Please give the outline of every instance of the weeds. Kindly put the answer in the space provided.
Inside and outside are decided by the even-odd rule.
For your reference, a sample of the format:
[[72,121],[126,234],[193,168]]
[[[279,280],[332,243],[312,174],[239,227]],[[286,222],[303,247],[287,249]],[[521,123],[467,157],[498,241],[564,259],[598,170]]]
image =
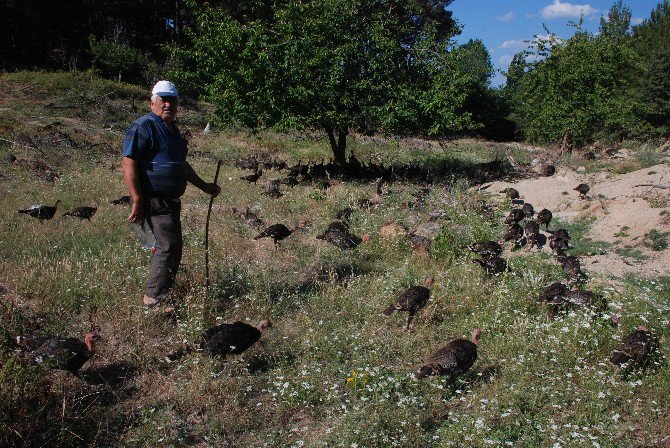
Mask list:
[[[118,170],[119,155],[96,149],[61,160],[64,176],[50,185],[13,166],[4,169],[0,232],[0,277],[4,349],[0,355],[0,440],[13,442],[8,446],[327,446],[331,447],[596,446],[606,447],[659,444],[670,428],[670,374],[666,364],[650,375],[609,381],[614,372],[607,362],[612,347],[631,329],[644,322],[661,337],[661,350],[667,352],[668,316],[653,303],[669,306],[667,278],[651,280],[627,278],[619,289],[601,288],[611,307],[604,315],[580,308],[551,318],[535,298],[547,284],[562,279],[561,268],[544,256],[516,253],[509,259],[510,271],[494,278],[484,276],[463,248],[474,240],[494,239],[500,232],[500,216],[485,217],[476,207],[479,199],[468,190],[470,174],[463,178],[457,170],[474,169],[489,155],[484,149],[445,152],[437,146],[407,141],[361,141],[354,144],[357,157],[364,161],[392,152],[398,163],[409,163],[422,151],[421,167],[436,175],[425,202],[406,207],[419,185],[410,180],[398,179],[387,185],[377,207],[355,208],[349,227],[357,234],[371,233],[372,240],[346,252],[315,238],[334,218],[335,212],[373,194],[374,184],[349,180],[314,197],[314,186],[295,186],[277,200],[261,194],[262,187],[244,185],[232,163],[239,155],[269,147],[273,154],[289,161],[328,158],[328,141],[265,132],[254,136],[233,132],[192,136],[190,161],[205,180],[213,178],[216,157],[225,160],[220,176],[223,193],[216,201],[209,228],[213,286],[204,291],[203,228],[208,199],[190,186],[183,200],[183,223],[186,246],[175,295],[178,311],[177,321],[154,321],[143,316],[140,301],[149,261],[127,223],[128,208],[107,203],[125,192]],[[91,307],[97,307],[103,340],[98,354],[80,371],[80,378],[32,368],[10,348],[15,334],[83,335]],[[171,364],[163,360],[166,354],[196,340],[211,324],[238,320],[254,323],[264,317],[274,322],[259,343],[241,355],[218,360],[196,351]],[[430,354],[453,338],[467,337],[474,326],[483,330],[477,363],[453,385],[443,376],[414,381],[414,373]],[[313,224],[286,239],[278,249],[265,241],[251,241],[257,231],[231,216],[229,207],[251,206],[268,223],[309,219]],[[59,199],[68,207],[99,199],[101,207],[90,223],[56,218],[42,224],[14,212],[22,206]],[[416,256],[404,238],[383,240],[376,231],[389,221],[404,223],[411,231],[435,211],[440,229],[429,256]],[[405,333],[402,321],[380,315],[405,287],[423,283],[429,274],[435,278],[430,299]],[[575,255],[608,251],[610,246],[585,238],[590,222],[557,222],[571,233]],[[10,83],[37,83],[44,95],[71,94],[53,85],[61,75],[29,81],[26,74],[5,75]],[[610,325],[609,314],[622,316],[618,329]],[[100,130],[103,124],[92,116],[90,126]]]

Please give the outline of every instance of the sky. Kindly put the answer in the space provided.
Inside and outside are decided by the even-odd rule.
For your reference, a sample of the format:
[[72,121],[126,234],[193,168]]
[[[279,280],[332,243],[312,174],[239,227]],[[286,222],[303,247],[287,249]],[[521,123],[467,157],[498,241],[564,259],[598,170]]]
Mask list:
[[[568,38],[574,34],[574,28],[569,26],[569,21],[578,21],[583,12],[584,18],[583,29],[594,33],[598,31],[601,17],[606,15],[615,0],[568,1],[556,0],[455,0],[447,7],[462,27],[462,34],[456,37],[457,43],[464,43],[471,39],[481,39],[491,55],[491,60],[496,71],[492,81],[493,86],[504,85],[505,77],[499,72],[507,69],[515,53],[527,48],[525,41],[530,40],[536,35],[547,35],[542,25],[546,25],[549,31],[563,38]],[[649,17],[651,12],[659,2],[658,0],[624,0],[624,4],[632,10],[632,24],[636,24]]]

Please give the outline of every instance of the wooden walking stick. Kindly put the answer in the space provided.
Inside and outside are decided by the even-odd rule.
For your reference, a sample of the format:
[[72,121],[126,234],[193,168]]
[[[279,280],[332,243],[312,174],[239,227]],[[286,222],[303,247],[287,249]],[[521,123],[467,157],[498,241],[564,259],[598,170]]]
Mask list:
[[[206,270],[205,277],[205,288],[209,288],[210,284],[209,269],[209,247],[208,242],[209,228],[209,224],[212,207],[215,197],[213,194],[210,199],[206,221],[205,228],[205,266]],[[216,185],[218,178],[222,161],[218,160],[214,182]]]

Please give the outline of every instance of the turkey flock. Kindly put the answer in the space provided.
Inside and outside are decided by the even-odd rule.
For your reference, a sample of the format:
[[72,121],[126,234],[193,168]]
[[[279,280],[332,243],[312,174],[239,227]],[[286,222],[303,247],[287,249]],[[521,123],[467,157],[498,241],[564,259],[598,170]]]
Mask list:
[[[603,297],[584,288],[586,276],[581,269],[579,258],[570,254],[572,238],[564,228],[551,228],[552,212],[545,208],[536,212],[533,205],[525,201],[516,189],[509,187],[502,191],[512,206],[504,220],[504,232],[498,241],[474,241],[466,248],[477,256],[472,261],[481,267],[486,276],[494,278],[507,273],[513,274],[503,254],[506,249],[532,251],[547,243],[557,263],[561,265],[565,280],[547,285],[537,298],[537,302],[547,307],[551,316],[571,308],[580,307],[603,311],[608,307]],[[102,340],[96,325],[80,340],[73,337],[54,336],[50,337],[17,336],[15,342],[17,348],[31,363],[75,373],[95,354],[96,346]],[[173,362],[193,352],[205,352],[220,359],[245,352],[260,340],[264,330],[271,327],[270,321],[264,319],[256,327],[243,322],[225,323],[207,329],[194,344],[186,342],[184,348],[165,356],[166,360]],[[309,183],[326,189],[337,184],[340,167],[331,163],[298,163],[292,166],[279,159],[261,161],[255,156],[242,159],[235,164],[240,169],[251,170],[250,174],[239,176],[248,185],[256,184],[270,170],[287,171],[287,175],[273,184],[275,189]],[[482,331],[474,327],[471,339],[455,339],[434,351],[417,371],[414,378],[421,379],[431,375],[445,375],[452,383],[475,364]],[[616,368],[628,371],[648,367],[659,351],[659,339],[645,326],[640,326],[622,340],[611,353],[610,361]],[[401,292],[381,313],[389,319],[395,313],[407,313],[404,331],[409,331],[413,320],[428,304],[436,280],[430,275],[423,285],[414,285]],[[230,210],[234,217],[255,230],[254,240],[269,238],[277,251],[282,242],[295,233],[310,226],[309,222],[301,221],[291,226],[279,223],[269,225],[248,206],[241,210],[233,206]],[[350,229],[350,218],[355,208],[347,207],[335,213],[335,220],[314,237],[347,252],[373,240],[369,234],[358,236]],[[377,206],[383,194],[382,185],[392,174],[384,170],[380,172],[360,163],[352,153],[347,167],[354,175],[375,178],[375,198],[355,200],[356,207],[370,209]],[[60,200],[53,205],[36,204],[18,211],[42,222],[50,220],[56,215]],[[90,221],[98,209],[96,205],[76,207],[60,215]],[[415,232],[408,234],[413,248],[429,251],[431,239]],[[413,195],[420,204],[430,192],[430,188],[422,188]],[[590,189],[585,183],[574,188],[583,200]],[[115,205],[130,205],[130,197],[123,196],[110,202]]]

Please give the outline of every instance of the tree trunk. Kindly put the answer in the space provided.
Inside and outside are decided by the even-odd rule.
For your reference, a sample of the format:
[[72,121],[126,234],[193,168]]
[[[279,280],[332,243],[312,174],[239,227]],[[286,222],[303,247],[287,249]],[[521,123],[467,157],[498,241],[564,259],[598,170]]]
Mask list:
[[348,134],[348,130],[338,130],[338,138],[336,139],[335,135],[335,131],[332,127],[327,127],[326,130],[334,157],[336,164],[341,165],[346,165],[346,138]]

